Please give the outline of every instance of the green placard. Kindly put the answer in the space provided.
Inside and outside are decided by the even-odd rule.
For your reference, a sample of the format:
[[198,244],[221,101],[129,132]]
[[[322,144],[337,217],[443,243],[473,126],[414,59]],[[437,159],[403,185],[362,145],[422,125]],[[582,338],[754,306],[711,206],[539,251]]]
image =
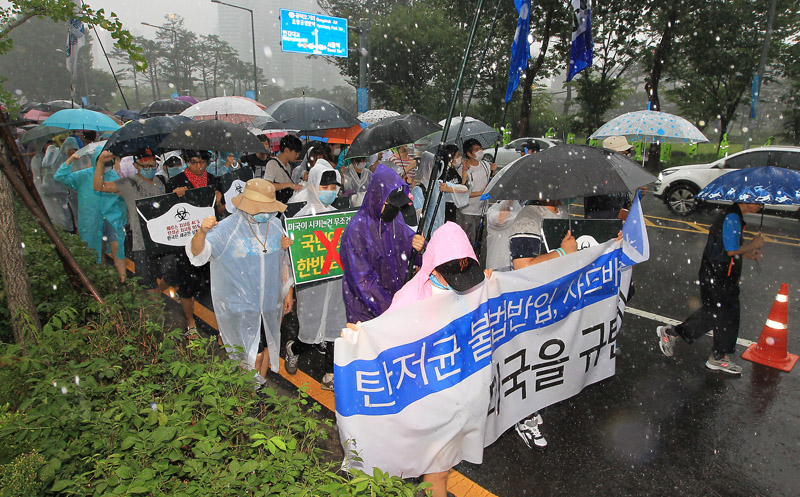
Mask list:
[[289,238],[294,241],[289,250],[294,273],[295,285],[301,285],[307,283],[341,277],[343,273],[339,253],[341,237],[347,225],[357,211],[339,211],[326,214],[286,219],[286,227]]

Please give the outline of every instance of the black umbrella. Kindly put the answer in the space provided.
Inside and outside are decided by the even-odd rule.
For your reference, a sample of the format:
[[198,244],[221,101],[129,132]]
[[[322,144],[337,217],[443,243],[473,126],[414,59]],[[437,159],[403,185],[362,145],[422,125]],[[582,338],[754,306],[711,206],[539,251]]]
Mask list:
[[144,117],[151,117],[161,115],[178,115],[193,104],[182,100],[172,99],[161,99],[153,102],[144,107],[139,113]]
[[79,105],[67,100],[53,100],[51,101],[37,104],[32,107],[31,110],[37,110],[43,112],[54,113],[60,110],[68,109],[73,108],[79,108]]
[[188,118],[183,116],[159,116],[131,121],[113,133],[103,149],[111,152],[120,157],[131,155],[138,149],[148,147],[155,153],[163,153],[169,151],[168,149],[161,149],[157,146],[173,131],[180,125],[192,121]]
[[[310,132],[334,128],[347,128],[359,124],[359,120],[345,109],[327,100],[302,96],[276,102],[267,107],[266,112],[275,119],[277,123],[268,123],[260,129],[293,129]],[[315,134],[313,133],[300,133],[304,134]]]
[[[464,118],[463,128],[461,124],[462,118],[452,118],[452,120],[445,143],[458,145],[459,149],[463,147],[463,143],[469,139],[477,139],[480,143],[482,148],[487,148],[494,145],[500,138],[500,133],[492,127],[482,121],[469,117]],[[426,150],[434,153],[441,140],[442,133],[439,132],[431,136],[431,143]],[[459,133],[459,128],[461,131],[457,141],[455,136]],[[443,125],[443,120],[439,125]]]
[[399,146],[414,143],[425,137],[442,130],[441,126],[425,117],[418,114],[405,114],[387,118],[362,130],[355,138],[347,153],[346,158],[364,157]]
[[507,200],[558,199],[619,193],[632,191],[657,179],[637,163],[623,155],[606,149],[581,145],[565,145],[549,148],[537,153],[526,155],[502,169],[492,180],[485,190],[485,195],[493,199]]
[[193,121],[180,125],[161,142],[158,146],[163,149],[173,150],[178,149],[205,150],[243,152],[264,152],[265,148],[258,138],[244,127],[219,120],[207,120],[205,121]]

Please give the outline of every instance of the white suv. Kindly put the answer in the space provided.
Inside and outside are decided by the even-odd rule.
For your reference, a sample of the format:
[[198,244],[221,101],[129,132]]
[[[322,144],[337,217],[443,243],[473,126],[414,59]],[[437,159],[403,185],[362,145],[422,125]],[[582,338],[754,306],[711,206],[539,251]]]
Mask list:
[[[713,180],[730,170],[770,165],[800,171],[800,147],[786,146],[770,146],[745,150],[721,159],[709,164],[700,164],[675,167],[666,169],[659,174],[655,187],[654,195],[664,201],[670,211],[678,215],[684,216],[688,215],[696,210],[699,202],[695,199],[695,195]],[[799,207],[795,205],[781,206],[767,206],[768,210],[783,211],[798,211]]]

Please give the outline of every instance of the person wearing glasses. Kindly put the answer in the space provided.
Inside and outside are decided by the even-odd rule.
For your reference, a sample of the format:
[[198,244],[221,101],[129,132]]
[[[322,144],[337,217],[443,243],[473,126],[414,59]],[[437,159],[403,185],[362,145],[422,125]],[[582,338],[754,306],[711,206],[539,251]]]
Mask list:
[[[153,181],[158,167],[152,149],[146,148],[140,148],[133,155],[133,164],[138,174],[110,181],[105,181],[101,169],[96,167],[93,179],[93,187],[95,191],[116,194],[124,200],[126,206],[128,223],[130,227],[132,240],[132,252],[128,255],[135,265],[136,276],[140,278],[140,283],[147,288],[155,288],[158,295],[168,287],[165,282],[158,283],[157,278],[161,276],[160,271],[160,257],[150,255],[146,252],[135,202],[139,199],[157,196],[165,193],[164,185],[159,181]],[[112,152],[104,151],[100,157],[100,161],[109,161],[114,158]]]

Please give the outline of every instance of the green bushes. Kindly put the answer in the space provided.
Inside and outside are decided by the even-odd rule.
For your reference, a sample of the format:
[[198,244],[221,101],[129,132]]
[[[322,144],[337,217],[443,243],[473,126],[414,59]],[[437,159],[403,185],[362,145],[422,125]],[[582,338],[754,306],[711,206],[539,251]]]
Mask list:
[[[339,456],[327,453],[319,445],[327,436],[330,421],[319,415],[320,406],[309,400],[302,391],[291,397],[279,395],[269,386],[256,393],[251,372],[244,371],[239,364],[215,354],[215,344],[202,339],[185,346],[179,331],[164,330],[161,302],[132,285],[126,285],[124,292],[106,293],[107,302],[101,306],[80,295],[66,292],[52,299],[76,304],[53,313],[38,334],[32,329],[25,353],[14,344],[0,344],[0,380],[3,386],[0,410],[0,495],[67,495],[94,496],[138,494],[156,496],[310,496],[413,495],[417,488],[378,472],[374,475],[337,473]],[[53,255],[46,262],[29,260],[32,279],[56,278],[61,265]],[[37,283],[37,298],[42,298],[42,283]]]

